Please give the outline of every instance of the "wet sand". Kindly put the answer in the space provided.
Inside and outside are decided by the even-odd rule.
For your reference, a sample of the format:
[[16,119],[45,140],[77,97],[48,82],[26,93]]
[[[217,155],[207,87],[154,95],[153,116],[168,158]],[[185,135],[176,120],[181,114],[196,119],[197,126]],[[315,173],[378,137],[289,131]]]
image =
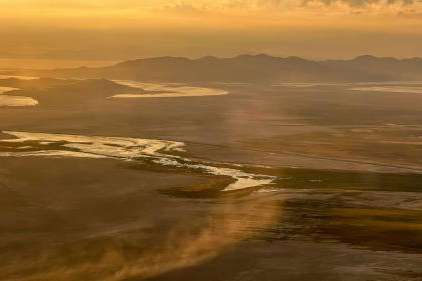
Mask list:
[[7,95],[6,93],[12,92],[20,89],[15,88],[7,87],[6,87],[0,87],[0,107],[7,107],[5,106],[12,107],[33,106],[37,105],[39,103],[35,99],[28,97],[12,95]]
[[349,90],[358,91],[370,91],[388,93],[400,93],[417,94],[421,94],[422,92],[422,88],[420,87],[413,87],[405,86],[407,87],[399,86],[373,86],[371,87],[364,87],[352,88]]
[[[382,97],[377,93],[353,93],[342,87],[314,88],[220,85],[231,94],[222,96],[180,97],[172,99],[107,99],[114,91],[79,101],[58,103],[57,96],[64,89],[25,90],[23,95],[40,98],[38,107],[0,109],[0,131],[46,133],[48,137],[15,142],[3,142],[12,135],[1,133],[0,152],[15,154],[0,158],[0,280],[64,280],[316,280],[418,280],[422,278],[422,220],[421,152],[417,143],[421,134],[420,95],[402,95]],[[185,143],[184,150],[170,153],[197,163],[239,170],[245,173],[275,177],[274,184],[225,192],[221,191],[234,180],[230,177],[167,165],[157,165],[148,161],[124,161],[111,157],[98,159],[69,157],[65,155],[44,155],[17,157],[16,153],[40,152],[40,147],[56,150],[88,153],[80,147],[92,145],[94,136],[160,140]],[[51,134],[63,134],[89,137],[75,147],[69,139],[51,139]],[[90,96],[82,91],[74,94],[78,98]],[[110,141],[109,148],[114,151],[120,147]],[[133,156],[130,144],[125,151]],[[191,87],[213,87],[206,84]]]
[[227,95],[228,91],[223,90],[214,88],[196,87],[192,87],[181,84],[181,85],[162,84],[146,83],[142,83],[134,81],[120,80],[113,80],[113,82],[121,85],[128,86],[135,89],[141,89],[141,91],[146,91],[149,93],[144,93],[120,94],[109,97],[112,98],[166,98],[189,97],[195,97],[214,96]]

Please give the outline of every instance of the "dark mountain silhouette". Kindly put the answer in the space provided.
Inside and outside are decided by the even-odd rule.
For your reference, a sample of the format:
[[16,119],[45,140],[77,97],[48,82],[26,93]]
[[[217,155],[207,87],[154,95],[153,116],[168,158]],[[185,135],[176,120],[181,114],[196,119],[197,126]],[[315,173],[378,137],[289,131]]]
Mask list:
[[349,60],[336,60],[314,61],[296,57],[280,58],[261,54],[259,55],[241,55],[231,58],[220,58],[209,56],[197,59],[191,59],[179,57],[163,57],[140,59],[127,61],[110,66],[97,68],[89,68],[85,67],[70,69],[61,69],[42,71],[26,71],[25,74],[56,77],[123,79],[147,81],[186,82],[251,82],[260,83],[295,82],[328,81],[380,81],[403,80],[422,80],[422,58],[399,59],[386,57],[362,56]]

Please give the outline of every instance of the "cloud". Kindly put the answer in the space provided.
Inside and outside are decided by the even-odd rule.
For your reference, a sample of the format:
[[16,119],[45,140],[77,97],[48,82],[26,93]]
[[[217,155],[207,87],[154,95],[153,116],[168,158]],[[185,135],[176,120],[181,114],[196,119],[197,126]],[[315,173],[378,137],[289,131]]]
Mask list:
[[311,9],[315,6],[324,6],[334,9],[338,6],[347,6],[351,8],[364,8],[373,6],[382,7],[400,6],[403,7],[412,7],[417,6],[422,3],[420,0],[213,0],[170,0],[166,1],[162,0],[94,0],[90,1],[74,0],[63,0],[59,1],[47,0],[0,0],[0,10],[10,9],[37,10],[47,11],[51,10],[104,12],[131,11],[166,10],[176,12],[205,12],[244,11],[255,11],[260,10],[274,12],[286,12],[299,9]]
[[304,0],[302,3],[306,5],[312,2],[316,3],[315,2],[323,4],[328,6],[336,4],[345,4],[352,7],[365,7],[371,5],[381,5],[385,6],[398,5],[406,6],[414,4],[417,1],[411,0]]
[[[217,13],[228,12],[237,13],[255,11],[262,11],[268,13],[287,13],[291,14],[295,13],[312,12],[325,12],[324,16],[331,13],[355,13],[356,11],[363,12],[374,12],[378,13],[389,12],[395,14],[403,12],[410,13],[414,11],[419,12],[422,10],[422,1],[418,0],[230,0],[217,0],[213,1],[205,0],[175,0],[173,1],[167,1],[157,6],[162,9],[177,12],[210,12]],[[318,10],[321,8],[325,9],[322,11]]]

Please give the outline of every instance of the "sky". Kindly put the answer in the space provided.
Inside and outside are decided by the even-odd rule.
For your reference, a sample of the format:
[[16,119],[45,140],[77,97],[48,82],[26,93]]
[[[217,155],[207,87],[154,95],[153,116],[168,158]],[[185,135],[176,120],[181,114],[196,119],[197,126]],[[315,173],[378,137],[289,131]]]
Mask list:
[[422,0],[212,0],[39,0],[0,0],[0,67],[26,66],[35,67],[57,67],[81,65],[98,65],[130,59],[158,56],[182,56],[194,58],[209,55],[225,57],[248,53],[252,54],[265,53],[277,56],[299,56],[311,59],[348,58],[364,54],[382,56],[409,57],[422,56]]

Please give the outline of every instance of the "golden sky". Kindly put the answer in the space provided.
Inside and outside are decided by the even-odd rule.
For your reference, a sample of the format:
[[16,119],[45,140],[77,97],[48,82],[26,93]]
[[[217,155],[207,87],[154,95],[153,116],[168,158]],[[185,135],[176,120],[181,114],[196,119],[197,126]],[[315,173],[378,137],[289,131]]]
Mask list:
[[5,60],[112,61],[142,57],[167,55],[197,57],[207,55],[230,56],[242,53],[266,53],[282,56],[296,55],[311,58],[342,58],[365,54],[403,57],[422,56],[422,0],[225,0],[89,0],[0,0],[0,35],[3,39],[0,45],[0,68]]

